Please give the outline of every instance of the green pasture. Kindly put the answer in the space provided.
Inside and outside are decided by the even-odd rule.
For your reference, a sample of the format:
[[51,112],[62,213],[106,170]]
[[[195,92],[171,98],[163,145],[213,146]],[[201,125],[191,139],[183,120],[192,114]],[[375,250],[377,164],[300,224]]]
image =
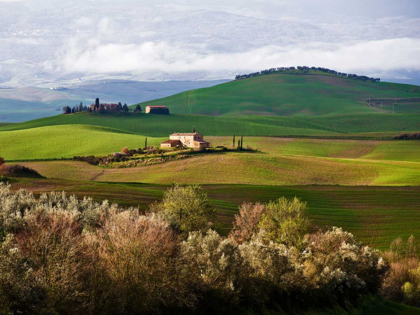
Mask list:
[[[129,134],[112,130],[108,128],[100,127],[77,125],[69,125],[67,126],[56,126],[44,127],[6,132],[0,132],[0,155],[7,160],[18,160],[68,158],[75,156],[86,155],[93,155],[100,156],[112,154],[114,152],[120,152],[123,147],[128,147],[134,149],[145,146],[145,137],[139,135]],[[162,139],[148,137],[148,145],[158,145]]]
[[[66,125],[5,132],[0,132],[0,141],[5,144],[0,151],[0,155],[7,160],[27,160],[22,164],[34,168],[42,175],[49,178],[80,179],[110,182],[129,182],[161,184],[179,183],[220,184],[289,185],[389,185],[393,186],[420,185],[420,141],[397,141],[306,139],[270,137],[244,137],[244,147],[254,148],[257,152],[223,152],[212,154],[202,153],[189,158],[140,167],[114,169],[97,167],[85,163],[69,161],[29,162],[33,160],[70,158],[79,155],[108,155],[114,152],[118,152],[124,147],[134,149],[144,146],[145,137],[104,128],[79,125]],[[233,147],[233,137],[207,137],[213,146]],[[148,137],[148,145],[157,145],[166,138],[158,138]],[[236,136],[235,143],[240,138]]]
[[[183,114],[196,114],[217,116],[222,115],[263,115],[286,116],[316,116],[332,114],[355,114],[370,113],[379,111],[367,106],[364,101],[369,98],[411,98],[420,96],[420,91],[417,86],[379,82],[363,82],[341,77],[326,75],[306,75],[272,74],[237,81],[233,81],[212,87],[188,91],[172,96],[148,102],[142,103],[141,106],[154,105],[165,105],[170,108],[172,113]],[[407,105],[396,108],[395,113],[407,113]],[[390,112],[389,109],[383,109],[382,112]]]
[[[333,226],[339,226],[353,233],[362,241],[384,250],[388,249],[391,241],[397,237],[401,237],[406,240],[412,234],[420,240],[420,208],[420,187],[380,187],[316,186],[271,186],[211,184],[202,186],[211,198],[213,204],[218,210],[218,221],[217,228],[222,234],[227,234],[231,227],[234,216],[238,211],[238,207],[244,202],[267,202],[283,196],[290,198],[297,196],[308,204],[308,213],[313,223],[313,229],[326,228]],[[85,196],[90,196],[99,201],[105,200],[125,206],[138,206],[145,211],[151,203],[162,198],[164,192],[169,185],[130,183],[113,183],[73,180],[49,179],[23,179],[15,180],[12,184],[13,189],[26,188],[38,195],[45,192],[66,190],[67,194],[74,194],[81,198]]]
[[78,114],[61,115],[15,124],[0,126],[0,134],[6,131],[10,131],[62,125],[86,125],[111,128],[130,133],[153,137],[165,137],[174,132],[189,132],[194,128],[206,136],[230,136],[234,134],[248,136],[296,136],[352,138],[357,137],[377,138],[390,137],[400,133],[420,130],[420,115],[398,114],[368,114],[334,115],[311,117],[285,117],[253,116],[223,117],[196,115],[172,115],[118,114],[76,113]]

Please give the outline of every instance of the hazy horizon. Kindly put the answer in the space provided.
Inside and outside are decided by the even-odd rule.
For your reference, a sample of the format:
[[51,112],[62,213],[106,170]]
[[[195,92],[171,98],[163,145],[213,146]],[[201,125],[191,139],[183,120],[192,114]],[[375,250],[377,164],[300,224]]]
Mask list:
[[44,86],[76,84],[87,80],[124,79],[139,81],[198,80],[232,79],[236,73],[245,73],[273,67],[304,65],[326,67],[341,71],[379,77],[387,81],[420,84],[420,3],[414,0],[356,1],[351,2],[326,0],[314,2],[309,0],[211,1],[148,1],[75,0],[66,2],[38,0],[0,0],[0,40],[2,47],[0,51],[0,86]]

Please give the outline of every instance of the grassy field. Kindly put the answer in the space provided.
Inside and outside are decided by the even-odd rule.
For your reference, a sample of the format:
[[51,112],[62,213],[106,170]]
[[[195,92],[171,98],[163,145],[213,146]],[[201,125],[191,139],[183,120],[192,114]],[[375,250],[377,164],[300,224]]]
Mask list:
[[[336,225],[353,232],[362,239],[383,249],[396,237],[419,233],[420,141],[383,141],[400,132],[420,131],[420,116],[414,111],[398,111],[394,114],[369,107],[365,102],[365,98],[420,97],[419,87],[398,84],[361,82],[332,76],[308,75],[271,75],[223,84],[210,88],[191,91],[148,103],[167,105],[173,114],[168,116],[139,114],[95,114],[83,113],[50,117],[17,124],[0,125],[0,155],[9,160],[27,160],[19,163],[35,169],[48,179],[38,180],[20,180],[14,183],[15,187],[26,187],[38,193],[51,190],[65,190],[80,196],[91,195],[99,200],[110,199],[123,205],[140,205],[144,210],[151,201],[160,199],[167,186],[174,182],[187,184],[196,183],[203,184],[219,210],[220,231],[227,232],[239,204],[245,201],[267,201],[283,196],[298,196],[309,203],[310,215],[317,227]],[[174,132],[190,132],[194,127],[215,145],[232,146],[232,135],[245,136],[244,145],[260,150],[256,152],[234,152],[196,155],[187,159],[140,167],[115,169],[96,167],[86,163],[63,160],[38,162],[29,160],[70,158],[76,155],[107,155],[127,147],[134,149],[142,147],[147,135],[149,145],[157,145]],[[371,140],[340,139],[363,137]],[[317,137],[322,139],[298,137]]]
[[[37,162],[26,162],[20,163],[36,170],[42,175],[49,178],[80,179],[110,182],[129,182],[163,184],[177,183],[279,185],[420,185],[420,141],[379,141],[304,139],[284,138],[244,137],[244,145],[260,150],[256,152],[223,152],[215,154],[201,154],[185,159],[152,165],[129,168],[101,168],[84,163],[69,161]],[[7,159],[26,160],[51,157],[58,158],[82,154],[99,154],[106,155],[119,150],[123,147],[136,148],[144,144],[144,137],[128,134],[110,132],[106,129],[88,128],[81,126],[68,126],[69,129],[61,134],[62,139],[51,144],[47,136],[42,140],[36,141],[37,134],[32,134],[31,130],[13,131],[26,134],[18,137],[23,141],[21,145],[6,137],[4,141],[9,143],[0,153]],[[214,146],[219,145],[232,146],[232,137],[208,137]],[[57,137],[64,127],[47,127],[45,132],[49,133],[51,128],[56,128]],[[158,138],[150,138],[149,143],[157,142],[163,140]],[[67,148],[69,139],[73,144],[72,148]],[[67,156],[59,155],[63,151],[67,152]]]
[[[143,136],[121,132],[107,128],[83,125],[67,125],[65,126],[58,126],[42,127],[34,129],[28,129],[5,132],[0,132],[0,155],[9,160],[68,158],[79,155],[94,155],[98,156],[110,154],[114,152],[120,152],[123,147],[137,148],[145,146],[145,137]],[[148,137],[148,145],[158,145],[162,139]]]
[[[387,249],[391,241],[399,236],[406,239],[412,234],[420,240],[420,210],[418,206],[420,202],[420,187],[358,187],[336,186],[270,186],[213,184],[202,186],[211,198],[213,204],[218,210],[218,223],[217,228],[222,234],[227,234],[231,227],[233,218],[238,210],[238,206],[244,202],[267,202],[283,196],[290,198],[297,196],[308,203],[308,213],[314,225],[314,229],[332,226],[340,226],[353,233],[361,240],[381,249]],[[76,178],[72,180],[52,179],[20,179],[12,182],[13,189],[26,188],[37,194],[52,191],[65,191],[69,194],[75,194],[79,197],[90,196],[99,201],[105,200],[125,206],[138,206],[145,211],[152,202],[161,199],[168,185],[150,184],[92,182],[86,177],[82,182]]]
[[248,136],[276,136],[355,137],[359,136],[372,137],[390,137],[399,133],[420,130],[420,115],[398,114],[368,114],[334,115],[308,117],[256,116],[221,117],[193,115],[173,115],[119,114],[101,114],[79,113],[77,114],[61,115],[15,124],[0,126],[0,132],[11,131],[61,125],[87,125],[111,128],[131,133],[154,137],[165,137],[174,132],[190,132],[194,127],[204,135],[219,136],[243,135]]
[[[126,113],[113,114],[81,113],[49,117],[11,125],[0,125],[0,136],[17,139],[21,134],[7,134],[12,131],[31,129],[33,134],[46,132],[35,128],[68,125],[84,125],[109,128],[148,137],[165,137],[174,132],[190,132],[193,128],[207,136],[230,136],[234,134],[248,136],[294,136],[352,138],[358,137],[381,138],[389,138],[401,132],[411,132],[420,130],[420,116],[416,111],[406,110],[411,104],[404,104],[398,107],[395,113],[368,106],[365,100],[369,98],[411,98],[420,97],[420,88],[416,86],[388,83],[363,82],[330,75],[314,74],[309,75],[275,74],[221,84],[208,88],[193,90],[142,104],[143,108],[149,104],[163,104],[169,107],[171,115],[153,115]],[[55,135],[52,131],[49,137],[54,140]]]
[[[172,113],[183,114],[222,115],[269,115],[292,116],[316,116],[332,114],[357,114],[375,112],[378,111],[365,105],[365,100],[369,98],[411,98],[420,96],[420,90],[418,86],[389,83],[382,83],[363,82],[335,76],[325,75],[304,75],[272,74],[238,81],[234,81],[208,88],[189,91],[165,98],[140,104],[144,106],[149,105],[165,105],[169,107]],[[397,107],[396,112],[401,113],[412,112],[407,110],[407,105]],[[389,109],[384,109],[384,112],[389,112]]]

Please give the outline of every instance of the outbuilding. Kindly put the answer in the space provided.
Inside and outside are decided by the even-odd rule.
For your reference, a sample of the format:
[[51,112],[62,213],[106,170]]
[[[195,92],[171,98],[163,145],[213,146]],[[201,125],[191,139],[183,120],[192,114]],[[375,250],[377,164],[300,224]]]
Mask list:
[[183,147],[183,145],[181,141],[179,140],[168,140],[166,141],[161,143],[161,148],[168,148],[179,147]]
[[169,115],[169,109],[165,106],[147,106],[145,110],[145,113],[148,114],[158,114]]

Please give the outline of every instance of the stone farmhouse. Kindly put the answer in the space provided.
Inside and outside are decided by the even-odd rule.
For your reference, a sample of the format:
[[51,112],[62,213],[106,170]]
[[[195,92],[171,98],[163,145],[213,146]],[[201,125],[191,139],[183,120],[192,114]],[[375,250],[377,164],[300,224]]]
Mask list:
[[203,135],[195,132],[193,133],[175,133],[170,135],[170,139],[167,141],[161,143],[161,148],[182,147],[186,147],[198,149],[207,148],[210,146],[210,142],[204,141],[203,136]]
[[145,110],[145,113],[148,114],[158,114],[169,115],[169,109],[165,106],[147,106]]

